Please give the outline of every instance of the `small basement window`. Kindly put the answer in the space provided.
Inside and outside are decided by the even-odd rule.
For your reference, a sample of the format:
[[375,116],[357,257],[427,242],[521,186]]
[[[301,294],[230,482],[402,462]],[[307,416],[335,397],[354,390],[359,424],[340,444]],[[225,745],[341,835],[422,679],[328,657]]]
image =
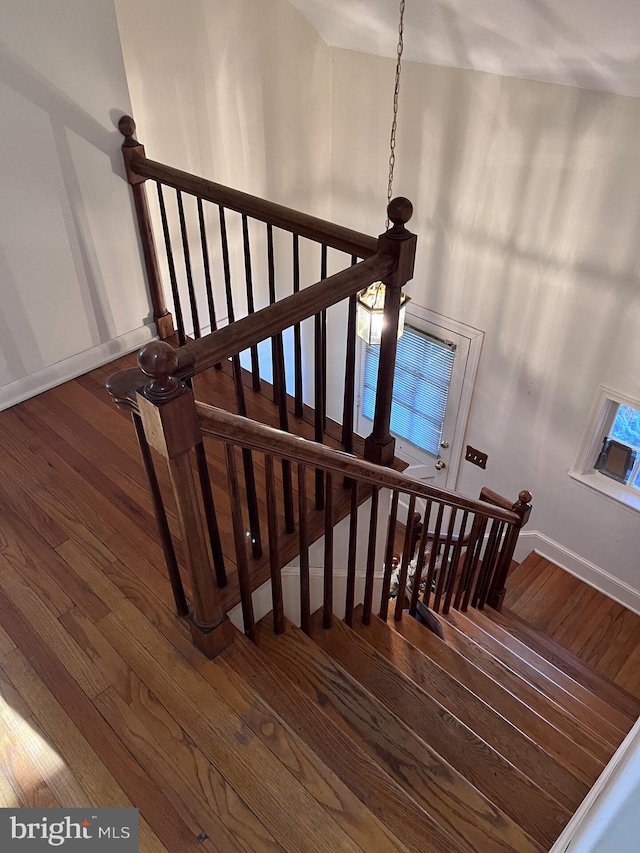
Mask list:
[[569,473],[571,477],[640,512],[640,401],[601,386],[592,412],[588,428],[573,469]]

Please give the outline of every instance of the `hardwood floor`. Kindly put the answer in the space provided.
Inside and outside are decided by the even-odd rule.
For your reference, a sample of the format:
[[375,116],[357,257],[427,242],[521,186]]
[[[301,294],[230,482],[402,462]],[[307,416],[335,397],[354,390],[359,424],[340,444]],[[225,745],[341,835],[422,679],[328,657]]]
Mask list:
[[504,604],[506,608],[568,650],[597,671],[634,695],[640,698],[640,617],[538,555],[534,555],[526,560],[510,574],[507,584],[507,593]]
[[[252,683],[243,682],[228,661],[252,654],[242,642],[226,662],[208,662],[192,645],[186,625],[176,617],[131,421],[110,403],[102,386],[114,368],[133,364],[131,356],[0,413],[0,806],[137,806],[141,812],[141,851],[364,851],[420,849],[394,835],[413,832],[398,819],[393,832],[381,823],[375,802],[366,807],[341,780],[340,754],[323,763],[308,747],[295,724],[266,705]],[[640,681],[632,672],[639,653],[638,620],[603,602],[596,604],[589,590],[564,586],[548,565],[512,576],[509,604],[518,615],[544,623],[616,681],[640,696]],[[389,787],[387,810],[403,813],[402,795]],[[160,484],[166,489],[167,479],[159,465]],[[571,603],[583,618],[574,618]],[[561,603],[566,616],[557,618]],[[309,739],[318,730],[310,724]]]

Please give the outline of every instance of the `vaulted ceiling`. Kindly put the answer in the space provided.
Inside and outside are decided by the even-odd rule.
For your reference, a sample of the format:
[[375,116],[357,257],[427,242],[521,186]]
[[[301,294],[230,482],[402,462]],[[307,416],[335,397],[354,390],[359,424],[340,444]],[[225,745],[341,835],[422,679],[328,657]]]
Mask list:
[[[640,2],[635,0],[541,0],[406,0],[405,25],[405,58],[414,61],[479,70],[509,76],[529,78],[640,97]],[[290,0],[330,46],[395,57],[399,6],[395,0]]]

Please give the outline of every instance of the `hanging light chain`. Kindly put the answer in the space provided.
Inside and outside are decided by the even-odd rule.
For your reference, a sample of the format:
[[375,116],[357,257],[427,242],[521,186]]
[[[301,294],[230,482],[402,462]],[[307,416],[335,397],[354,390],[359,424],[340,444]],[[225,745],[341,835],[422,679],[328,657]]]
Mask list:
[[[393,103],[393,118],[391,128],[389,148],[390,148],[387,199],[388,203],[391,202],[395,163],[395,153],[400,84],[401,70],[401,63],[403,51],[404,20],[405,0],[400,0],[399,13],[400,17],[398,31],[397,58],[395,76],[395,83]],[[387,217],[386,224],[386,228],[389,229],[389,220]]]

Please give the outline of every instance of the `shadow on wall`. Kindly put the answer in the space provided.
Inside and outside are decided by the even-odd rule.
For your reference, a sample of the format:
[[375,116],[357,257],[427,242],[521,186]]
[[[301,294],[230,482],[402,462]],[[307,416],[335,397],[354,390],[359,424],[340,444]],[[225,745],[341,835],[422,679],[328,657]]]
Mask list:
[[[13,228],[4,230],[10,257],[4,256],[2,283],[5,322],[11,326],[11,334],[1,335],[9,382],[47,366],[47,358],[39,346],[33,320],[25,301],[27,289],[33,302],[41,293],[43,310],[50,304],[52,317],[60,309],[58,288],[76,288],[88,333],[81,339],[84,347],[106,342],[119,333],[107,296],[108,284],[104,278],[82,189],[87,179],[79,173],[78,155],[80,140],[87,144],[87,162],[95,151],[107,157],[113,173],[125,177],[119,150],[120,136],[116,129],[108,130],[4,43],[0,41],[0,83],[7,87],[5,103],[15,110],[15,115],[4,116],[4,121],[17,122],[17,117],[29,116],[32,126],[43,132],[22,139],[14,124],[4,135],[3,154],[7,157],[4,168],[11,175],[10,188],[5,185],[5,215],[17,214]],[[102,185],[98,180],[84,192],[92,192],[91,201],[99,204]],[[122,114],[123,110],[113,109],[111,116]],[[64,281],[60,281],[60,270],[66,270]],[[47,212],[53,213],[51,223],[46,220]],[[57,334],[64,337],[65,329],[59,328]],[[26,210],[35,214],[28,220]],[[61,343],[53,349],[65,350]]]

